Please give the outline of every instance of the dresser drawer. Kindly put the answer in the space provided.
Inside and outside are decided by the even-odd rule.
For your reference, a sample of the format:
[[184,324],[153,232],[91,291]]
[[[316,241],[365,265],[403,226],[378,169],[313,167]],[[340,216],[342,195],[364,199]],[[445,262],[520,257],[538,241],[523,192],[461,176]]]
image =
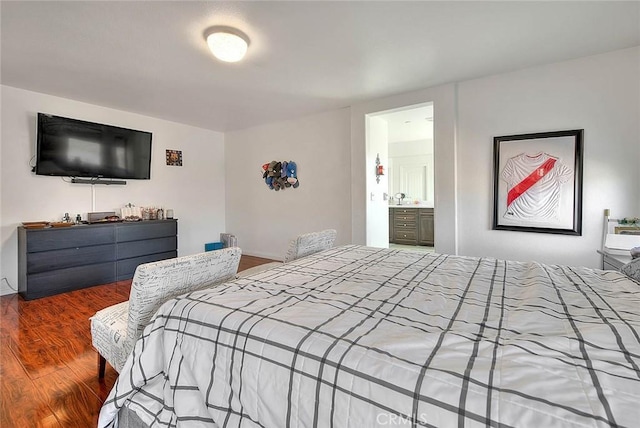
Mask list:
[[56,228],[26,231],[27,236],[26,249],[27,253],[56,250],[97,245],[106,244],[111,244],[115,242],[115,235],[113,227],[86,227],[81,225],[79,226],[73,226],[62,229]]
[[399,230],[396,228],[394,237],[394,241],[398,242],[405,241],[409,241],[414,244],[417,240],[417,234],[415,228],[413,229]]
[[158,261],[177,257],[177,251],[171,251],[155,254],[142,256],[118,261],[116,269],[116,280],[119,281],[132,278],[138,265]]
[[415,230],[417,226],[417,224],[416,220],[395,220],[394,223],[394,227],[396,230],[399,229],[410,229]]
[[416,222],[417,216],[417,209],[398,209],[396,208],[394,212],[394,223],[397,223],[397,221],[403,221],[407,220]]
[[52,295],[71,290],[74,290],[100,284],[107,284],[115,281],[115,264],[112,262],[81,266],[33,274],[27,276],[28,288],[20,292],[26,300]]
[[85,247],[78,247],[52,251],[29,253],[27,255],[27,274],[31,274],[35,273],[91,264],[95,264],[103,262],[112,261],[116,260],[116,248],[115,244],[109,244],[107,245],[101,245]]
[[177,247],[177,238],[174,236],[170,237],[127,242],[117,244],[116,256],[118,260],[127,259],[141,256],[166,252],[171,251],[175,251]]
[[139,222],[128,224],[124,223],[120,224],[116,227],[116,238],[117,242],[135,241],[140,240],[167,237],[171,237],[177,235],[177,222],[173,221],[150,221],[148,222]]

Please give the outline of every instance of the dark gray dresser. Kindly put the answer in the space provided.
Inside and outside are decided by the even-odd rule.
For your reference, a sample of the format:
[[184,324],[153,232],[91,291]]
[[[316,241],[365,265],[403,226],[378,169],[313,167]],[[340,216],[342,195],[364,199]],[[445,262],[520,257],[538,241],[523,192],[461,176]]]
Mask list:
[[139,264],[177,257],[177,219],[138,222],[108,223],[85,225],[77,225],[61,228],[27,229],[21,226],[18,228],[19,274],[18,283],[19,293],[28,300],[92,286],[132,278],[136,268]]

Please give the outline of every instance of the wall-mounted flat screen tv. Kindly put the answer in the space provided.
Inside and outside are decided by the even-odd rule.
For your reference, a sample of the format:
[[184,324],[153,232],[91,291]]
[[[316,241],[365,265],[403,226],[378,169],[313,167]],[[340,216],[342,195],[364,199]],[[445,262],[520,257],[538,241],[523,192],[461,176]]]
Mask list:
[[39,175],[93,178],[140,179],[150,179],[151,150],[152,136],[150,132],[140,131],[56,116],[38,112],[36,164],[35,172]]

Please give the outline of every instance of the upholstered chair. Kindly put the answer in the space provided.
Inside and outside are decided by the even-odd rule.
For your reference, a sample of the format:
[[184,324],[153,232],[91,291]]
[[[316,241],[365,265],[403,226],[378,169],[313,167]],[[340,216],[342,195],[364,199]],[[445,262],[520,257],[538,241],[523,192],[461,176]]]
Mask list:
[[333,229],[329,229],[321,231],[303,234],[290,241],[289,247],[284,259],[284,264],[292,261],[333,247],[337,236],[337,231]]
[[129,300],[98,311],[91,319],[91,328],[92,342],[98,353],[98,364],[99,378],[103,378],[107,361],[119,373],[141,333],[159,307],[170,299],[189,292],[213,286],[234,278],[237,272],[241,254],[240,248],[235,247],[139,265],[134,273]]
[[[322,231],[303,234],[299,235],[289,242],[289,246],[284,258],[284,264],[295,260],[333,247],[337,236],[337,231],[333,229],[328,229]],[[258,273],[282,265],[282,262],[272,262],[244,270],[237,275],[239,277],[244,277]]]

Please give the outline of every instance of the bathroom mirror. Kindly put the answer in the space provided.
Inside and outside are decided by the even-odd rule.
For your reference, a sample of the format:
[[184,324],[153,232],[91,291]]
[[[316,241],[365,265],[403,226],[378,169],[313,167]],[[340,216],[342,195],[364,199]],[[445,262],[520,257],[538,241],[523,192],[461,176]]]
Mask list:
[[393,203],[398,204],[397,193],[404,193],[403,205],[417,201],[422,204],[433,206],[434,198],[434,173],[433,150],[433,140],[420,140],[416,141],[400,142],[389,144],[389,164],[387,169],[389,182],[389,194],[394,197]]

